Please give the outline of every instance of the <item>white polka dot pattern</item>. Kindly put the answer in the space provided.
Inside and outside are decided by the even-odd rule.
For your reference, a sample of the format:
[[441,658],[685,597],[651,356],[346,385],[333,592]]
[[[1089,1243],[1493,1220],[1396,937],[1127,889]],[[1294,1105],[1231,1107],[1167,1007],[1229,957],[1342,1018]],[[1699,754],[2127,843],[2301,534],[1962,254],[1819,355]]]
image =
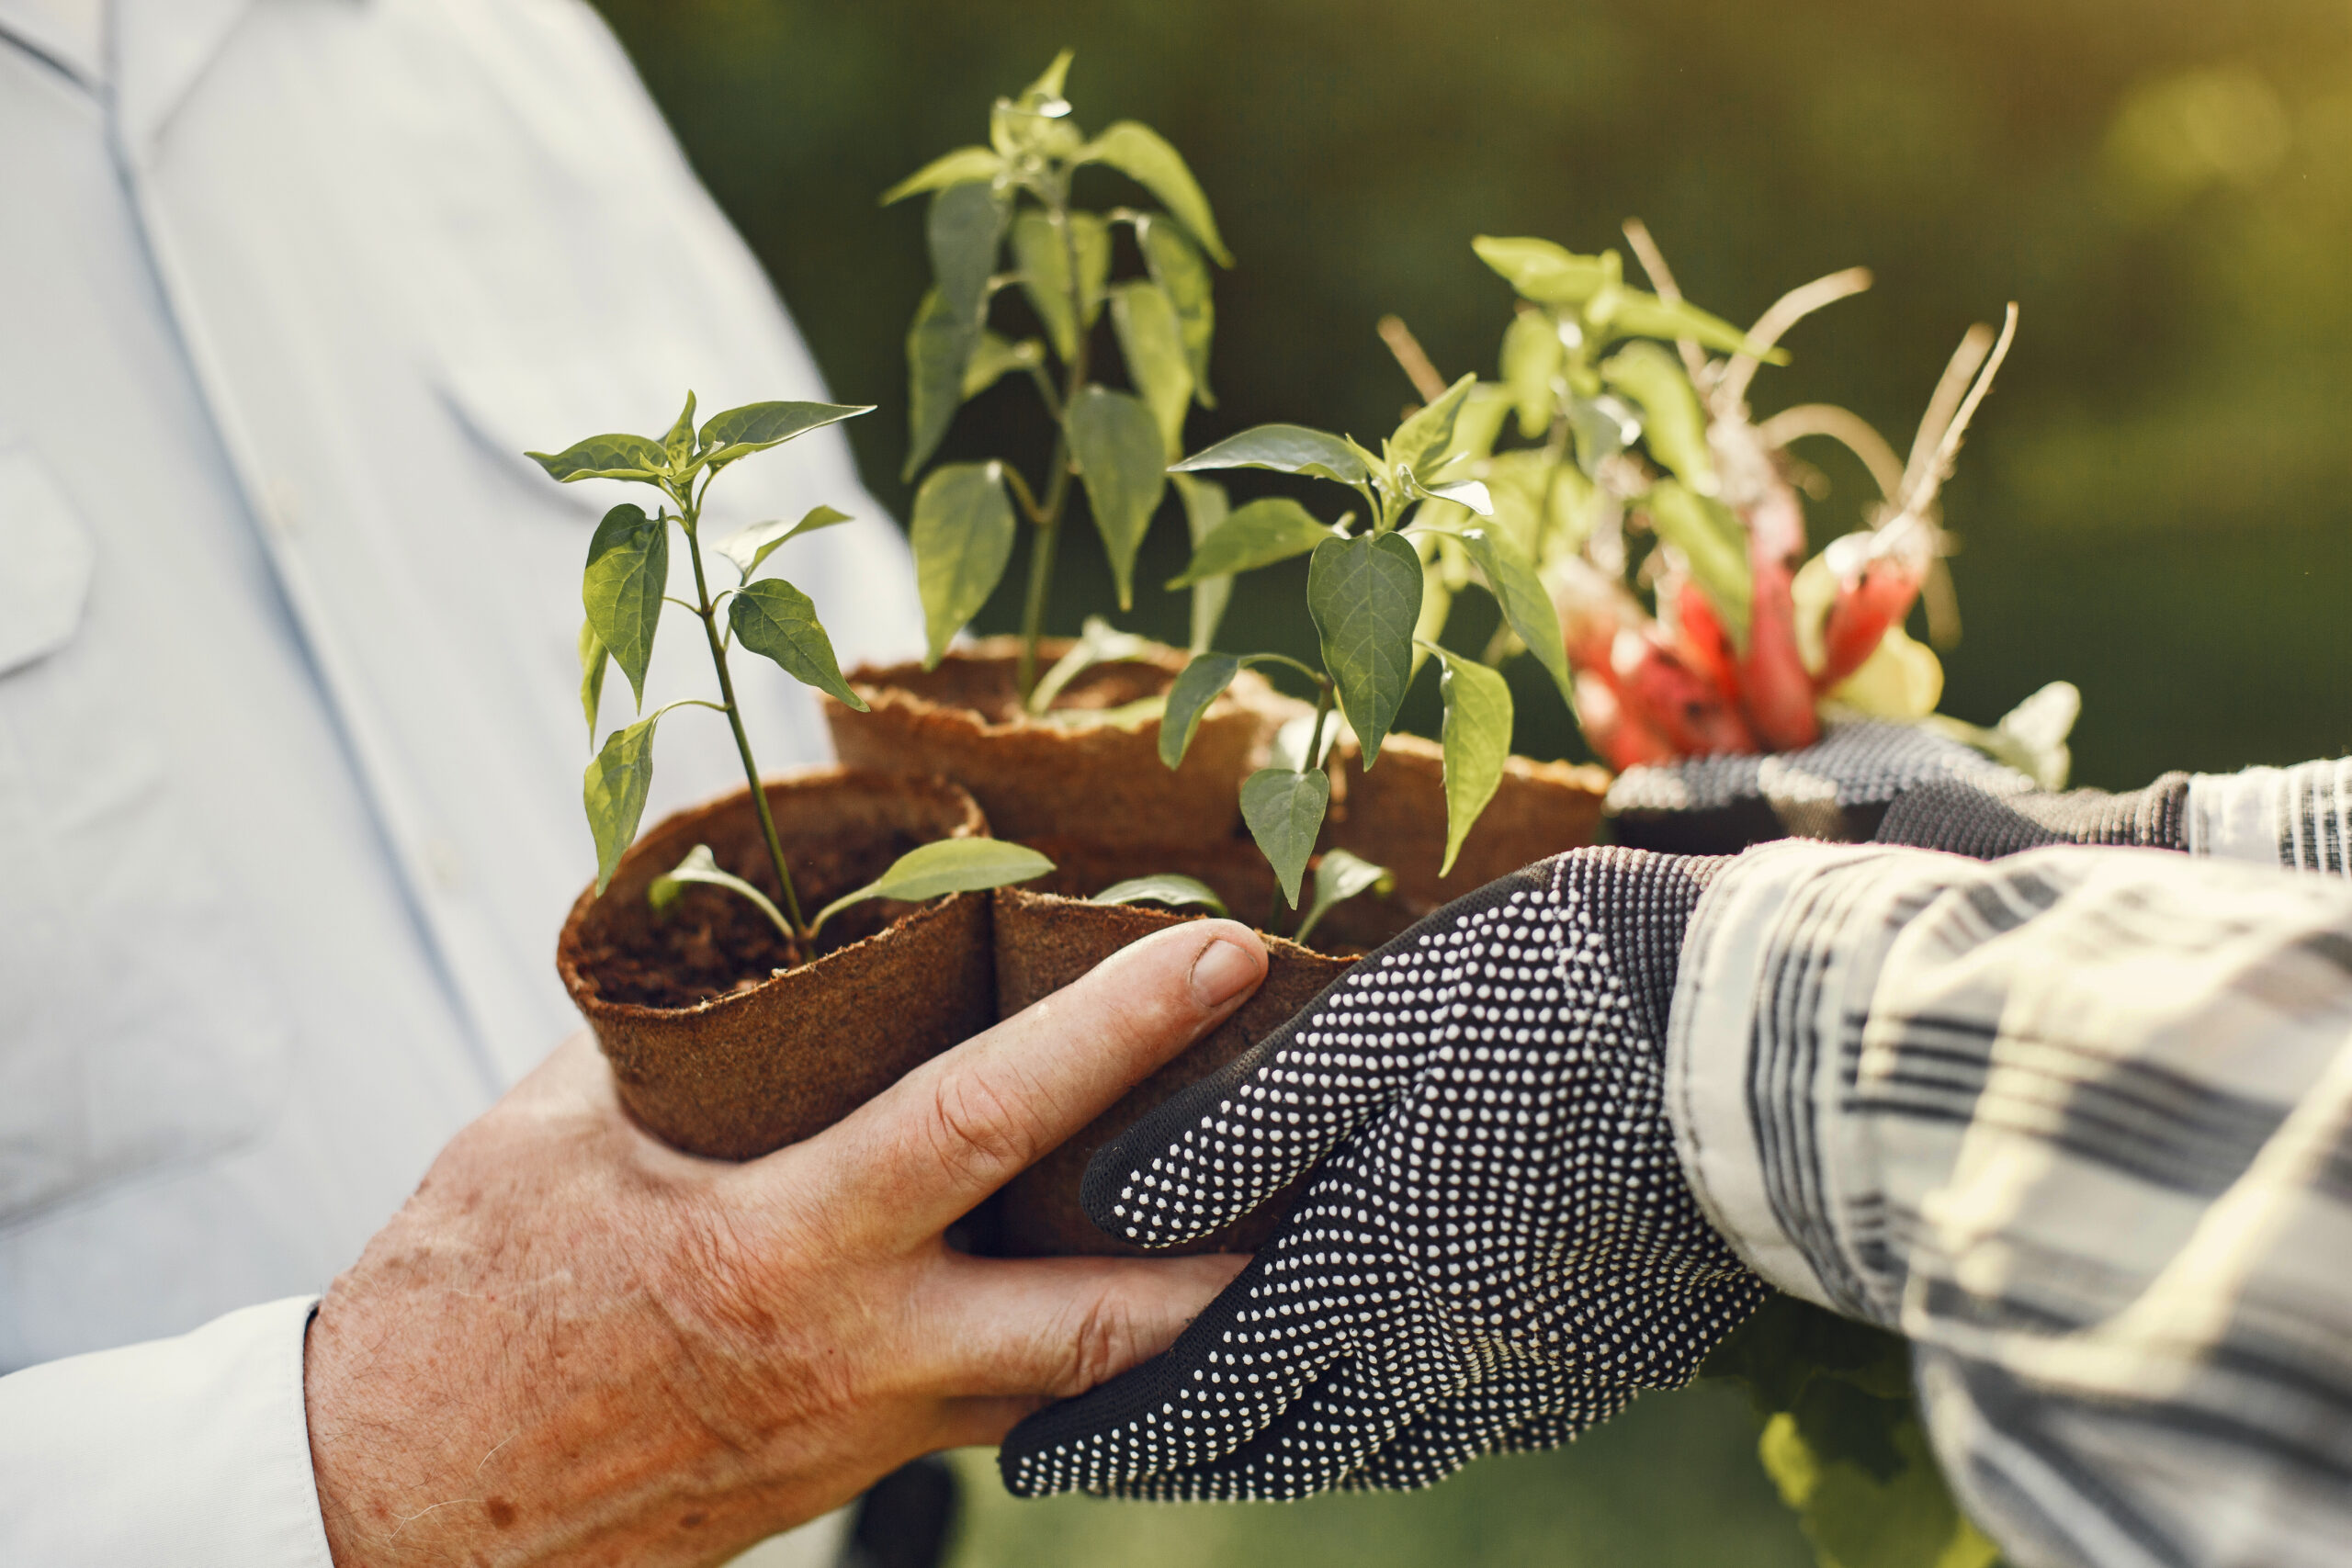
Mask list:
[[1027,1496],[1075,1489],[1164,1499],[1293,1498],[1331,1487],[1425,1487],[1485,1452],[1553,1447],[1623,1408],[1638,1390],[1677,1386],[1761,1298],[1763,1289],[1702,1219],[1680,1174],[1662,1103],[1663,1039],[1681,936],[1711,864],[1607,848],[1573,852],[1502,880],[1434,915],[1368,958],[1251,1054],[1165,1105],[1098,1155],[1087,1176],[1086,1206],[1107,1229],[1147,1245],[1170,1245],[1216,1230],[1321,1161],[1316,1179],[1280,1234],[1164,1357],[1023,1422],[1000,1452],[1007,1486]]

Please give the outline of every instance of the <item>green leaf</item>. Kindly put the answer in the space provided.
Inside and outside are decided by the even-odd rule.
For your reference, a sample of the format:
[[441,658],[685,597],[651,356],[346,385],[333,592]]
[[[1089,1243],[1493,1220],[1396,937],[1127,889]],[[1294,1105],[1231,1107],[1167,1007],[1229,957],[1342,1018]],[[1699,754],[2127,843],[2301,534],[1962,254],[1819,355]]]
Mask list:
[[1442,662],[1440,686],[1442,702],[1443,785],[1448,815],[1447,841],[1440,875],[1450,874],[1462,843],[1498,787],[1510,755],[1513,724],[1513,706],[1508,683],[1498,671],[1434,645],[1425,645]]
[[779,580],[764,580],[749,584],[731,598],[727,610],[730,627],[742,648],[770,659],[803,683],[824,692],[857,711],[867,711],[868,705],[843,682],[833,649],[809,597],[788,582]]
[[1515,406],[1509,389],[1498,384],[1481,382],[1473,385],[1456,418],[1452,438],[1442,451],[1434,454],[1416,469],[1435,480],[1461,468],[1490,459],[1503,423]]
[[1311,905],[1289,940],[1303,944],[1331,907],[1369,891],[1385,897],[1395,890],[1395,875],[1386,868],[1365,861],[1345,850],[1336,848],[1326,852],[1316,863]]
[[1522,308],[1506,330],[1501,349],[1500,372],[1517,411],[1519,434],[1527,440],[1541,439],[1548,431],[1555,412],[1555,378],[1559,375],[1566,352],[1555,320],[1548,311]]
[[689,884],[715,886],[733,891],[756,905],[789,943],[795,940],[795,933],[775,904],[755,886],[719,868],[708,846],[697,844],[673,870],[654,879],[648,886],[648,900],[657,913],[667,914]]
[[1368,482],[1373,470],[1359,449],[1342,438],[1295,424],[1276,423],[1257,426],[1227,438],[1171,466],[1171,471],[1182,472],[1242,468],[1254,468],[1325,479],[1356,486]]
[[662,607],[668,575],[667,524],[628,502],[608,510],[592,536],[582,582],[582,602],[589,625],[623,671],[641,708],[644,681]]
[[1011,216],[1011,202],[989,184],[967,183],[944,187],[933,197],[926,218],[926,237],[938,292],[949,311],[977,331],[989,299],[989,280],[996,269],[998,255]]
[[1491,517],[1494,513],[1494,502],[1489,489],[1483,481],[1471,479],[1429,484],[1422,482],[1408,467],[1400,466],[1398,471],[1408,495],[1424,500],[1446,503],[1476,513],[1481,517]]
[[1618,283],[1623,265],[1612,252],[1600,256],[1578,255],[1555,243],[1537,238],[1500,238],[1481,235],[1472,241],[1473,249],[1482,261],[1509,281],[1521,297],[1544,305],[1581,306],[1606,287]]
[[1745,533],[1737,518],[1723,504],[1700,495],[1670,479],[1653,485],[1642,503],[1659,539],[1681,551],[1692,574],[1735,639],[1744,644],[1749,624],[1752,584]]
[[905,344],[909,368],[909,451],[901,470],[901,481],[910,481],[942,441],[967,393],[975,349],[984,334],[976,325],[957,316],[935,287],[923,294]]
[[1314,518],[1300,503],[1288,498],[1273,497],[1252,502],[1234,512],[1198,546],[1184,571],[1164,584],[1171,592],[1204,581],[1254,570],[1308,552],[1337,535],[1334,529]]
[[1159,739],[1159,760],[1171,771],[1180,765],[1209,705],[1227,689],[1246,662],[1241,657],[1230,654],[1197,652],[1182,671],[1167,695]]
[[1442,457],[1452,443],[1456,419],[1477,378],[1475,374],[1464,374],[1441,396],[1403,421],[1387,443],[1387,456],[1391,465],[1419,468],[1429,459]]
[[612,733],[588,766],[583,778],[583,804],[597,850],[599,864],[595,891],[603,894],[622,856],[636,837],[650,782],[652,740],[663,709]]
[[735,533],[717,547],[719,553],[738,567],[740,572],[747,579],[770,554],[792,538],[854,520],[851,515],[821,503],[810,509],[797,522],[788,524],[781,520],[758,523]]
[[1074,59],[1074,49],[1063,48],[1046,69],[1023,92],[1021,102],[1030,106],[1050,103],[1063,99],[1068,71]]
[[[1170,479],[1183,505],[1190,540],[1195,551],[1230,515],[1229,499],[1222,485],[1188,474],[1172,474]],[[1230,598],[1231,578],[1217,576],[1199,580],[1192,583],[1190,650],[1196,653],[1205,651],[1212,644]]]
[[700,461],[713,468],[724,467],[741,457],[780,445],[808,432],[874,411],[872,405],[842,405],[806,401],[768,401],[741,407],[719,413],[705,423],[700,434],[703,454]]
[[582,675],[580,694],[587,723],[590,740],[594,744],[601,702],[601,694],[609,655],[592,622],[583,620],[579,635],[578,649]]
[[1023,846],[986,838],[955,838],[924,844],[898,859],[879,878],[824,907],[811,925],[812,932],[842,909],[870,899],[919,902],[957,892],[978,891],[1028,881],[1053,872],[1055,865],[1047,857]]
[[589,437],[555,455],[535,452],[525,453],[560,482],[594,479],[651,480],[659,477],[667,466],[667,452],[662,444],[641,435],[613,434]]
[[1706,434],[1706,417],[1697,393],[1677,356],[1654,343],[1637,342],[1620,350],[1600,366],[1602,380],[1633,399],[1642,408],[1644,438],[1652,455],[1687,484],[1702,494],[1713,493],[1717,481]]
[[1034,337],[1014,343],[991,331],[983,329],[970,353],[963,373],[960,395],[965,401],[979,395],[1007,373],[1025,372],[1045,363],[1043,344]]
[[1227,907],[1208,885],[1190,876],[1164,873],[1122,881],[1092,896],[1089,902],[1100,905],[1126,905],[1137,903],[1155,903],[1172,908],[1199,907],[1222,919],[1229,913]]
[[[1012,225],[1012,252],[1023,288],[1060,359],[1067,365],[1075,357],[1080,333],[1097,320],[1111,261],[1110,235],[1106,223],[1093,213],[1073,212],[1067,216],[1067,238],[1048,213],[1032,209],[1022,213]],[[1072,315],[1070,256],[1074,250],[1078,267],[1079,314]]]
[[[1607,334],[1613,337],[1639,336],[1671,340],[1686,337],[1723,353],[1740,353],[1751,347],[1746,332],[1686,302],[1668,302],[1638,290],[1625,290],[1617,300],[1605,324]],[[1764,362],[1777,365],[1787,364],[1790,357],[1785,350],[1776,348],[1756,355]]]
[[1211,276],[1198,250],[1180,225],[1153,215],[1142,215],[1135,221],[1135,234],[1153,279],[1166,294],[1176,313],[1181,336],[1193,375],[1194,397],[1203,407],[1216,407],[1208,383],[1208,367],[1215,319]]
[[1031,714],[1044,714],[1071,681],[1098,663],[1132,659],[1148,652],[1153,645],[1145,637],[1118,630],[1101,616],[1089,615],[1082,625],[1081,634],[1069,649],[1039,679],[1025,704]]
[[692,457],[695,434],[694,418],[696,400],[691,389],[686,396],[683,411],[664,437],[662,444],[670,465],[673,468],[683,468]]
[[1111,315],[1132,382],[1150,410],[1162,437],[1164,461],[1182,456],[1183,422],[1193,400],[1193,380],[1176,311],[1165,293],[1153,282],[1136,280],[1117,285],[1110,290]]
[[1302,772],[1267,767],[1257,772],[1243,783],[1240,794],[1242,812],[1253,838],[1275,873],[1287,904],[1295,908],[1298,907],[1301,878],[1318,835],[1329,803],[1330,786],[1328,774],[1319,770]]
[[1411,543],[1395,534],[1327,540],[1316,547],[1310,561],[1306,600],[1320,636],[1324,664],[1337,686],[1341,706],[1362,746],[1364,768],[1370,770],[1402,704],[1412,666],[1411,635],[1419,615],[1422,587],[1421,565]]
[[1462,531],[1458,536],[1495,597],[1511,628],[1554,681],[1564,699],[1573,705],[1572,680],[1565,655],[1564,637],[1554,602],[1527,557],[1499,529],[1475,527]]
[[1206,198],[1180,153],[1158,133],[1140,122],[1128,120],[1114,123],[1079,152],[1075,163],[1102,163],[1119,170],[1148,188],[1221,265],[1230,267],[1234,264],[1219,235]]
[[1161,434],[1150,410],[1136,397],[1090,384],[1066,411],[1065,424],[1072,452],[1111,565],[1119,606],[1131,609],[1134,560],[1167,485]]
[[1001,462],[944,465],[927,477],[915,497],[910,533],[928,633],[926,667],[935,667],[953,637],[983,605],[1001,578],[1012,554],[1017,525],[1012,504],[1004,485]]
[[881,198],[881,205],[890,205],[910,196],[969,182],[993,180],[1005,167],[1003,157],[989,148],[972,144],[944,154],[888,190]]

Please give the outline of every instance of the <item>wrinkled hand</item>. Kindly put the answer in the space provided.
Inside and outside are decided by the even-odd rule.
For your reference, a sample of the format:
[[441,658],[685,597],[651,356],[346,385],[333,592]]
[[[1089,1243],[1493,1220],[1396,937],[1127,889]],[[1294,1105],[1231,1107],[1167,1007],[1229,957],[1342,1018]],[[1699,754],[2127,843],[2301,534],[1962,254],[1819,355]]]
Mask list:
[[2030,779],[1962,742],[1922,727],[1870,720],[1841,723],[1811,748],[1777,754],[1726,754],[1629,768],[1612,783],[1605,808],[1619,844],[1680,854],[1732,854],[1752,844],[1791,836],[1863,842],[1873,838],[1893,803],[1921,785],[1947,783],[1966,785],[1973,797],[2004,800],[2032,790]]
[[1366,959],[1305,1011],[1222,1073],[1176,1097],[1096,1155],[1084,1186],[1086,1208],[1107,1231],[1147,1245],[1170,1245],[1215,1231],[1320,1162],[1314,1182],[1274,1239],[1164,1356],[1017,1427],[999,1456],[1009,1487],[1031,1495],[1073,1489],[1164,1498],[1291,1498],[1332,1486],[1427,1486],[1483,1452],[1556,1445],[1621,1409],[1640,1389],[1679,1386],[1764,1293],[1702,1217],[1682,1177],[1663,1101],[1665,1029],[1684,931],[1712,864],[1610,849],[1577,852],[1512,874],[1439,911]]
[[1187,924],[1127,948],[1082,981],[926,1065],[826,1134],[740,1167],[679,1156],[639,1131],[617,1106],[606,1066],[585,1038],[570,1043],[443,1151],[415,1195],[328,1293],[307,1338],[305,1392],[321,1504],[336,1564],[708,1564],[844,1502],[878,1476],[926,1450],[993,1441],[1045,1400],[1074,1394],[1160,1350],[1240,1267],[1240,1258],[984,1260],[948,1249],[944,1228],[1227,1014],[1263,977],[1264,949],[1246,928],[1224,921]]

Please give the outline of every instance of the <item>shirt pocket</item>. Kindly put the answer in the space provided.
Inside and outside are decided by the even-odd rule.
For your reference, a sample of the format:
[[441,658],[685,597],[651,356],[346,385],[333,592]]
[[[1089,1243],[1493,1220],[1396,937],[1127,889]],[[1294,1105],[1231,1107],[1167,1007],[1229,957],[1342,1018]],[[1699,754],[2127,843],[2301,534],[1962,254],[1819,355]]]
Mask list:
[[290,1014],[268,978],[248,924],[204,845],[201,822],[175,788],[164,750],[143,717],[139,661],[169,651],[137,647],[135,616],[103,616],[107,574],[92,533],[39,459],[23,451],[0,451],[0,1226],[112,1182],[238,1145],[266,1129],[284,1100],[291,1055]]

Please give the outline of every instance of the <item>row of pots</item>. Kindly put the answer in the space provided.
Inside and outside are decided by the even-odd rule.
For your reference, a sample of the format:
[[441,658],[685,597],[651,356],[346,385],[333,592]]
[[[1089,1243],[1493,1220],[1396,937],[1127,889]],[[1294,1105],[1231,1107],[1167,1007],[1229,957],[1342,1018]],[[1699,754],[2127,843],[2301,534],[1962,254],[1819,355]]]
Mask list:
[[[988,834],[1033,845],[1056,863],[1055,874],[1026,886],[912,905],[868,903],[836,919],[813,960],[794,969],[777,935],[745,899],[697,886],[659,916],[646,899],[649,884],[700,842],[723,867],[763,888],[772,879],[746,790],[663,819],[629,850],[603,897],[583,891],[559,940],[560,973],[612,1064],[623,1100],[644,1125],[677,1148],[716,1157],[748,1159],[820,1131],[924,1061],[1076,979],[1118,948],[1195,914],[1087,903],[1088,895],[1129,877],[1172,872],[1204,881],[1240,919],[1274,906],[1273,879],[1238,818],[1238,784],[1266,760],[1279,728],[1305,709],[1246,671],[1208,712],[1181,769],[1158,761],[1158,718],[1070,719],[1165,694],[1185,659],[1175,649],[1094,667],[1071,682],[1050,717],[1023,716],[1013,694],[1013,645],[1002,638],[942,662],[852,671],[868,715],[827,702],[841,766],[778,775],[764,786],[797,884],[818,905],[867,882],[905,851],[940,838]],[[1272,937],[1267,982],[1225,1025],[1149,1078],[1001,1192],[967,1227],[978,1247],[1015,1256],[1125,1252],[1079,1206],[1079,1180],[1095,1148],[1181,1087],[1228,1063],[1306,1005],[1369,949],[1440,904],[1531,861],[1592,840],[1607,777],[1597,770],[1516,759],[1449,877],[1437,876],[1446,830],[1440,750],[1417,737],[1392,736],[1372,772],[1340,755],[1325,842],[1393,868],[1397,892],[1340,905],[1314,934],[1317,952]],[[1197,1250],[1249,1249],[1280,1215],[1280,1197]]]

